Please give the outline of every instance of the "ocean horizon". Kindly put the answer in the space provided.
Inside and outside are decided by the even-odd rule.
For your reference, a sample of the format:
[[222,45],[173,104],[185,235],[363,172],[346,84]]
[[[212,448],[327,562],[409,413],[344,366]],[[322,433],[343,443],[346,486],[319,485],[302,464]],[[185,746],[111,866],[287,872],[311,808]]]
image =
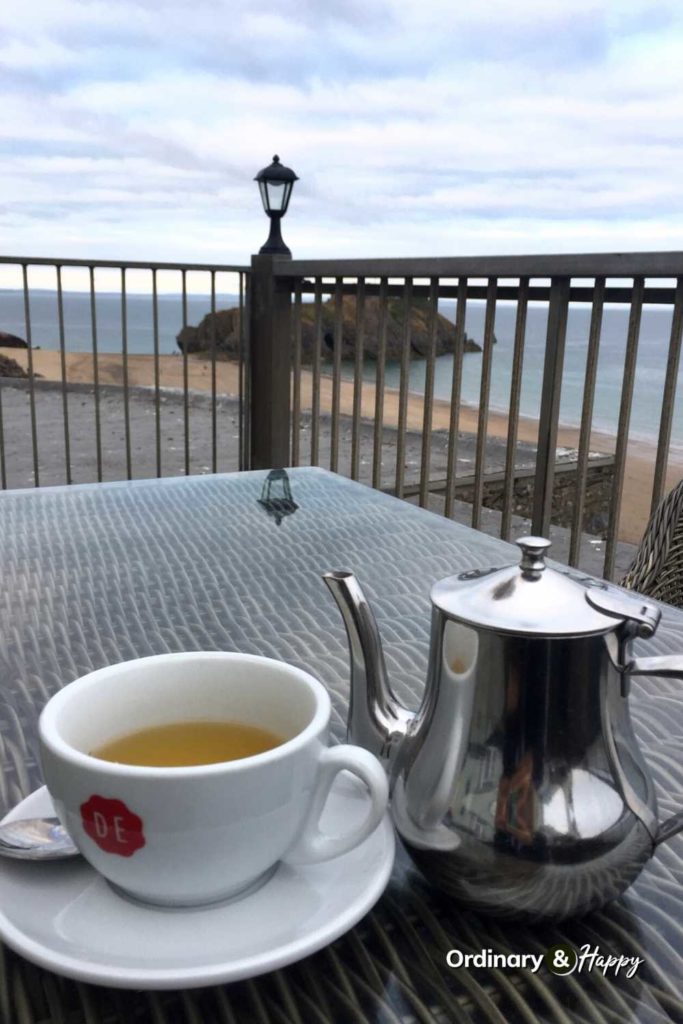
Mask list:
[[[672,317],[671,308],[643,307],[629,435],[634,439],[657,443]],[[629,319],[629,307],[606,305],[604,309],[592,423],[596,430],[616,435]],[[561,400],[560,419],[564,425],[576,426],[580,423],[591,311],[589,305],[572,305],[569,310]],[[547,319],[547,305],[528,304],[520,414],[535,420],[539,417]],[[498,302],[494,330],[497,340],[492,356],[490,410],[506,413],[509,406],[516,313],[515,302]],[[152,354],[154,350],[154,325],[151,295],[128,292],[126,299],[127,347],[129,354]],[[31,341],[34,347],[59,350],[59,327],[56,292],[32,288],[30,294]],[[92,352],[90,293],[68,291],[63,296],[65,345],[70,352]],[[97,348],[101,353],[122,352],[121,294],[96,292]],[[179,353],[176,337],[183,325],[182,296],[159,293],[157,305],[159,354]],[[0,330],[26,338],[23,290],[0,290]],[[482,361],[481,353],[464,354],[460,400],[471,406],[479,405]],[[435,360],[434,397],[449,401],[451,396],[453,357],[447,354]],[[481,345],[484,332],[485,302],[468,301],[465,327],[469,337]],[[677,399],[683,387],[683,366],[680,367],[672,428],[672,446],[683,451],[683,404]],[[187,294],[187,323],[195,326],[211,309],[210,295]],[[424,394],[426,360],[411,357],[408,388],[413,393]],[[385,387],[400,387],[400,363],[386,362]],[[216,294],[216,310],[238,305],[237,294]],[[455,300],[440,301],[438,310],[453,322],[455,318]],[[375,361],[365,360],[364,379],[374,381],[376,372]],[[344,364],[344,377],[353,376],[353,364]]]

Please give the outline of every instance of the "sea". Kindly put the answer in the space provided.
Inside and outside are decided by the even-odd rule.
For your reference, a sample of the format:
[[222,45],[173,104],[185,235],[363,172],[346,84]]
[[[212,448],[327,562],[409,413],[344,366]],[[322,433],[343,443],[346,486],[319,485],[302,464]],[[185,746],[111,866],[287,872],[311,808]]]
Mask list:
[[[642,315],[629,435],[636,440],[657,443],[672,318],[672,309],[645,305]],[[628,307],[607,304],[604,309],[593,416],[593,428],[613,435],[617,432],[629,317]],[[570,306],[562,386],[560,421],[569,426],[580,424],[591,309],[582,305]],[[532,303],[528,307],[520,407],[521,414],[534,419],[539,417],[548,307]],[[513,357],[516,303],[498,302],[494,329],[497,340],[493,350],[490,398],[491,410],[508,410]],[[56,292],[31,288],[29,297],[32,346],[58,350],[60,338]],[[90,294],[70,291],[63,294],[65,344],[68,352],[92,351]],[[151,295],[130,293],[126,297],[127,348],[129,353],[154,353],[154,322]],[[97,342],[99,352],[120,352],[122,348],[122,314],[120,293],[96,293]],[[182,296],[162,293],[158,297],[159,353],[179,353],[176,337],[183,325]],[[27,338],[22,290],[0,290],[0,330]],[[464,356],[461,401],[474,406],[479,404],[482,362],[482,353],[468,353]],[[453,357],[445,354],[435,361],[434,397],[447,400],[451,397]],[[683,453],[683,364],[679,370],[672,430],[672,447]],[[467,335],[479,343],[483,342],[485,302],[471,301],[467,305],[466,326]],[[212,307],[207,295],[187,294],[187,323],[196,325]],[[426,366],[425,359],[411,358],[409,391],[424,393]],[[399,387],[400,364],[388,362],[385,373],[386,387]],[[237,295],[217,294],[216,309],[238,305]],[[455,321],[455,301],[444,300],[439,306],[440,313]],[[366,380],[375,379],[376,364],[368,359],[363,370]],[[349,364],[342,369],[345,376],[353,376],[353,367]]]

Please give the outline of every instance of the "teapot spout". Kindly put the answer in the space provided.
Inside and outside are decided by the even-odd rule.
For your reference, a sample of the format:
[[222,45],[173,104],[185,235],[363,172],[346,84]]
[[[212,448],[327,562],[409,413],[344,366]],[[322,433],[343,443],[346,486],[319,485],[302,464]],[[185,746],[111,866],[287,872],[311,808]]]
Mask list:
[[356,578],[349,570],[327,572],[323,577],[341,612],[348,636],[351,662],[351,681],[347,741],[363,747],[375,755],[389,769],[399,745],[405,736],[413,715],[399,703],[392,691],[388,681],[382,647],[376,620]]

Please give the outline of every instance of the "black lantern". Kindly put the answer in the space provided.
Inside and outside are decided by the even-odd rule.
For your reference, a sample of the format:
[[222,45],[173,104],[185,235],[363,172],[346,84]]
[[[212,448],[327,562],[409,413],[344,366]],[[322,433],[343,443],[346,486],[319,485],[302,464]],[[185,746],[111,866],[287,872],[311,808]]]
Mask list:
[[271,220],[270,234],[265,245],[259,250],[260,254],[272,254],[291,257],[291,252],[282,239],[280,228],[280,221],[287,211],[294,182],[298,180],[298,176],[290,169],[280,164],[279,156],[275,155],[271,165],[263,169],[254,178],[259,184],[264,210]]

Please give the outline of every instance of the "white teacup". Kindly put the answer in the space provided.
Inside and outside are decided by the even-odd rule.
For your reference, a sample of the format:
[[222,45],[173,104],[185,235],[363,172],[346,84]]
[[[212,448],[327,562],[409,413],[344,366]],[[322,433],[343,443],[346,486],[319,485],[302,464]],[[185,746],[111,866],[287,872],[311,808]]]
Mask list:
[[[73,682],[51,698],[42,713],[39,726],[44,777],[58,815],[86,859],[106,879],[125,894],[146,903],[168,906],[190,906],[221,901],[250,891],[268,878],[279,862],[308,863],[336,857],[362,842],[379,824],[387,804],[387,780],[383,769],[371,754],[355,746],[329,746],[330,699],[324,687],[308,673],[280,661],[238,653],[209,652],[160,655],[113,665],[93,672]],[[189,720],[232,720],[270,730],[285,738],[281,745],[239,760],[185,767],[149,767],[105,761],[88,753],[119,737],[144,728]],[[361,779],[368,788],[368,811],[363,823],[338,835],[323,834],[318,824],[335,775],[345,768]]]

